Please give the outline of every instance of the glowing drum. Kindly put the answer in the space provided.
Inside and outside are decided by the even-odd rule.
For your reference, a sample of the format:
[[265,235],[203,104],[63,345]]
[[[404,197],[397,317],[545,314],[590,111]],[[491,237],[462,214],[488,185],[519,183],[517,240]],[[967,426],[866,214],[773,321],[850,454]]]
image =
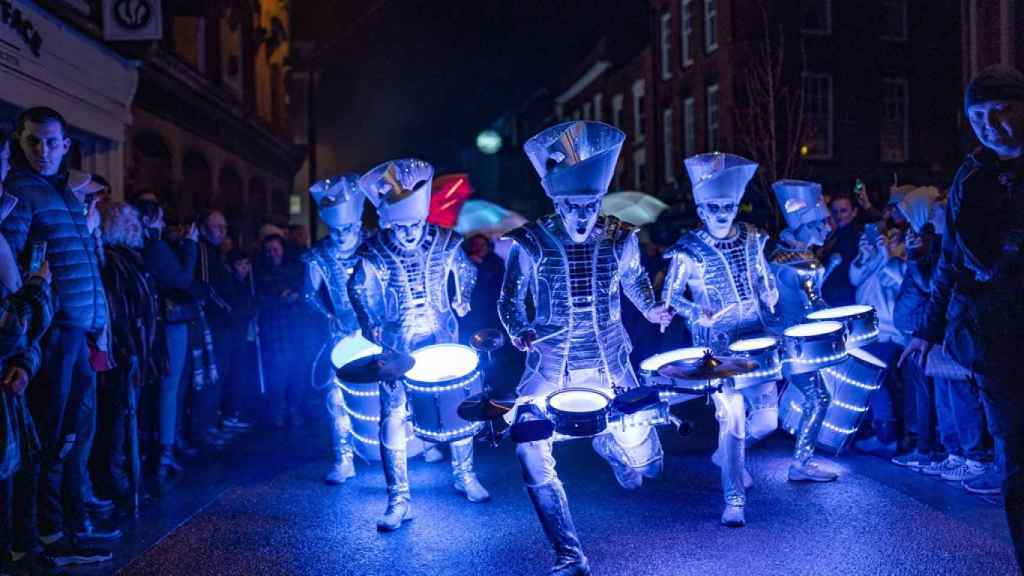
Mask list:
[[[335,377],[335,382],[342,390],[346,411],[351,419],[353,447],[359,456],[368,461],[380,460],[378,435],[381,410],[380,405],[378,383],[354,383],[341,381]],[[352,361],[381,352],[381,348],[357,334],[342,339],[334,347],[331,353],[331,364],[337,369]]]
[[405,385],[412,413],[413,430],[418,437],[435,442],[448,442],[472,436],[482,428],[483,422],[472,423],[458,416],[457,409],[460,403],[468,397],[482,391],[482,380],[477,353],[470,347],[457,344],[438,344],[421,348],[412,353],[415,363],[414,367],[405,374]]
[[730,352],[735,356],[748,359],[756,363],[758,367],[754,372],[733,377],[734,387],[740,389],[776,381],[782,378],[782,367],[778,340],[771,336],[764,336],[747,339],[743,339],[733,342],[729,347]]
[[824,367],[837,364],[846,359],[847,353],[845,345],[846,333],[844,324],[834,321],[823,321],[796,325],[783,330],[783,374],[800,374],[819,370]]
[[601,433],[607,428],[609,411],[611,404],[610,398],[604,394],[595,390],[586,388],[567,388],[551,393],[546,400],[548,417],[554,423],[555,431],[565,436],[576,437],[594,436]]
[[822,370],[821,375],[832,396],[832,401],[828,409],[818,442],[839,451],[858,429],[864,415],[867,411],[871,395],[880,388],[885,377],[887,366],[885,362],[873,355],[861,349],[849,350],[849,357],[842,363]]
[[702,397],[701,395],[707,388],[709,384],[705,381],[681,382],[663,376],[658,373],[659,369],[670,363],[681,360],[696,360],[702,358],[707,348],[701,347],[685,347],[654,355],[642,361],[639,368],[641,386],[677,386],[690,387],[694,389],[694,395],[672,392],[662,392],[662,398],[667,400],[671,405]]
[[810,313],[805,317],[809,321],[818,321],[833,320],[843,323],[846,327],[847,332],[846,347],[849,349],[861,347],[877,340],[879,333],[878,327],[879,323],[875,310],[872,306],[864,305],[850,305],[819,310]]

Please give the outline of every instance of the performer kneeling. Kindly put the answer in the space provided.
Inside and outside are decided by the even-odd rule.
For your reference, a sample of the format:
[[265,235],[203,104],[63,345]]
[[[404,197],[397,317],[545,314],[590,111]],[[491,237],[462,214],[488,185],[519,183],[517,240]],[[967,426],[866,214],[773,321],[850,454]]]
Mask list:
[[[735,155],[712,153],[686,158],[685,164],[692,183],[698,216],[704,225],[700,229],[685,233],[666,254],[671,261],[663,292],[665,301],[687,320],[695,346],[707,346],[717,355],[728,355],[731,342],[765,332],[763,306],[772,309],[779,296],[762,254],[768,235],[750,224],[734,222],[745,187],[758,168],[755,163]],[[726,506],[721,519],[723,524],[736,527],[745,525],[744,509],[747,489],[753,481],[745,466],[745,444],[748,437],[759,439],[775,430],[778,423],[778,397],[776,383],[772,381],[737,390],[733,382],[725,380],[721,391],[713,395],[720,427],[718,448],[712,460],[722,468],[722,481]],[[685,296],[688,289],[692,299]]]
[[[629,363],[630,342],[620,317],[620,288],[651,322],[665,324],[672,318],[666,307],[656,303],[648,276],[641,267],[637,229],[614,218],[599,216],[601,200],[609,185],[624,138],[623,132],[600,122],[573,122],[556,125],[532,137],[524,146],[546,193],[554,201],[557,212],[508,233],[514,244],[508,256],[507,269],[498,306],[501,320],[516,348],[527,351],[525,372],[517,390],[515,423],[544,418],[546,396],[566,386],[596,390],[611,397],[615,388],[626,389],[639,385]],[[573,575],[590,573],[570,515],[565,492],[556,472],[552,438],[518,443],[517,452],[531,501],[557,557],[551,574]],[[627,489],[639,488],[644,478],[660,473],[663,452],[656,432],[649,425],[594,436],[592,446],[610,464],[619,484]],[[529,293],[536,309],[533,318],[528,318],[525,303]]]
[[[770,257],[780,294],[777,312],[778,321],[773,323],[772,330],[781,335],[785,328],[805,322],[806,314],[826,307],[821,295],[821,287],[828,272],[811,250],[824,244],[830,232],[826,220],[830,214],[824,203],[820,184],[795,180],[783,180],[772,184],[775,195],[786,220],[787,228],[781,233],[779,244]],[[787,375],[788,382],[797,387],[804,396],[794,452],[794,460],[788,471],[789,481],[826,482],[836,480],[838,475],[830,471],[820,469],[811,462],[817,438],[830,402],[830,395],[818,371]]]
[[[382,231],[364,242],[358,252],[360,261],[349,284],[350,296],[364,335],[384,348],[409,353],[425,345],[458,342],[458,323],[452,308],[460,317],[468,313],[470,296],[476,279],[476,268],[461,248],[462,238],[455,232],[427,223],[433,168],[422,160],[406,159],[389,162],[376,167],[360,179],[362,190],[377,209]],[[380,531],[396,530],[410,515],[405,429],[407,417],[405,387],[400,381],[381,384],[380,450],[388,491],[388,509],[377,523]],[[472,437],[452,442],[450,446],[455,489],[472,502],[487,501],[490,497],[473,472],[473,441]],[[448,279],[455,277],[455,302],[449,303]]]

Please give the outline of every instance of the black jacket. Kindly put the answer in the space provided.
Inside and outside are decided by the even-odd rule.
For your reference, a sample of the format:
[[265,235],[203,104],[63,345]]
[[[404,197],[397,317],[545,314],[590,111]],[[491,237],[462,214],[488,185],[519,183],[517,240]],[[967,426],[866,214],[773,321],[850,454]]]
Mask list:
[[946,213],[946,230],[932,284],[924,325],[915,335],[935,343],[943,342],[948,353],[962,365],[980,374],[1000,380],[1007,379],[1013,374],[1020,346],[1024,339],[1024,268],[1024,158],[1011,163],[1001,162],[988,150],[967,156],[960,168],[950,189]]

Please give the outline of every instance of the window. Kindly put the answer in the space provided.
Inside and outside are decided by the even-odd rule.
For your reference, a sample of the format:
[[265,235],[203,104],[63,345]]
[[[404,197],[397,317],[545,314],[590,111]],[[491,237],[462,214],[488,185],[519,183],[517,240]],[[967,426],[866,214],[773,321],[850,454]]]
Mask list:
[[645,85],[643,79],[634,82],[632,89],[634,109],[634,137],[635,143],[641,143],[644,139],[646,126],[645,119]]
[[888,40],[903,41],[907,39],[907,5],[906,0],[883,0],[881,3],[881,37]]
[[599,121],[604,121],[603,108],[603,94],[596,94],[593,98],[594,120]]
[[647,177],[646,170],[646,150],[642,148],[634,152],[634,186],[637,191],[645,191]]
[[591,120],[591,103],[586,101],[583,105],[583,111],[582,115],[584,120]]
[[682,63],[684,67],[692,64],[693,62],[691,47],[692,31],[693,25],[691,7],[692,0],[681,0],[681,53]]
[[707,99],[706,103],[707,111],[707,145],[708,151],[713,152],[718,150],[719,146],[719,116],[718,93],[719,89],[718,84],[712,84],[707,87]]
[[831,34],[831,0],[800,0],[801,18],[801,29],[803,33],[818,34]]
[[804,145],[807,149],[806,157],[827,159],[832,157],[833,151],[832,127],[833,119],[832,77],[828,75],[814,74],[805,74],[802,79],[803,89],[804,137]]
[[615,94],[612,99],[612,122],[615,127],[622,129],[622,124],[623,102],[624,99],[622,94]]
[[675,183],[675,176],[673,136],[673,108],[667,108],[663,110],[662,126],[663,128],[663,141],[662,146],[664,153],[664,181],[667,183]]
[[666,12],[660,16],[660,58],[661,76],[662,80],[666,80],[670,79],[672,75],[671,66],[671,12]]
[[705,12],[704,16],[705,48],[705,53],[711,53],[718,47],[717,40],[717,32],[716,28],[717,22],[717,11],[716,0],[705,0],[704,3]]
[[684,100],[683,107],[683,111],[684,121],[683,125],[684,135],[684,157],[690,157],[696,153],[696,128],[695,105],[694,98],[689,97]]
[[908,117],[908,90],[906,80],[901,78],[885,78],[882,83],[883,90],[882,99],[883,106],[881,124],[881,161],[886,162],[906,162],[908,158],[908,136],[909,132]]

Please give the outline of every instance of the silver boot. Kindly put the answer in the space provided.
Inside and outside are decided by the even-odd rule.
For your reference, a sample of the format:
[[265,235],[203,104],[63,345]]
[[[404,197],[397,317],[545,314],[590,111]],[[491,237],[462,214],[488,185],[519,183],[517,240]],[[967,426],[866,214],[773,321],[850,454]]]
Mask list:
[[589,564],[583,553],[569,510],[566,496],[563,486],[558,480],[536,487],[527,487],[527,490],[546,536],[553,547],[556,555],[556,563],[548,574],[554,576],[590,576]]
[[402,523],[412,519],[411,507],[409,503],[410,497],[406,452],[405,448],[399,449],[388,449],[381,443],[381,450],[382,463],[388,492],[388,501],[387,508],[383,516],[377,521],[377,530],[384,532],[394,531],[401,527]]
[[642,474],[630,466],[628,456],[611,434],[602,434],[595,437],[592,441],[592,445],[595,451],[609,463],[617,481],[621,487],[627,490],[635,490],[641,487],[643,480]]
[[353,449],[351,443],[351,421],[345,409],[341,390],[336,388],[328,392],[328,410],[331,421],[331,436],[333,461],[325,477],[325,482],[329,485],[341,485],[348,479],[355,476],[355,471],[353,457]]
[[456,491],[465,495],[466,499],[475,503],[488,501],[491,497],[487,490],[482,486],[473,470],[473,455],[474,451],[473,438],[456,441],[450,444],[451,458],[454,480],[454,487]]

